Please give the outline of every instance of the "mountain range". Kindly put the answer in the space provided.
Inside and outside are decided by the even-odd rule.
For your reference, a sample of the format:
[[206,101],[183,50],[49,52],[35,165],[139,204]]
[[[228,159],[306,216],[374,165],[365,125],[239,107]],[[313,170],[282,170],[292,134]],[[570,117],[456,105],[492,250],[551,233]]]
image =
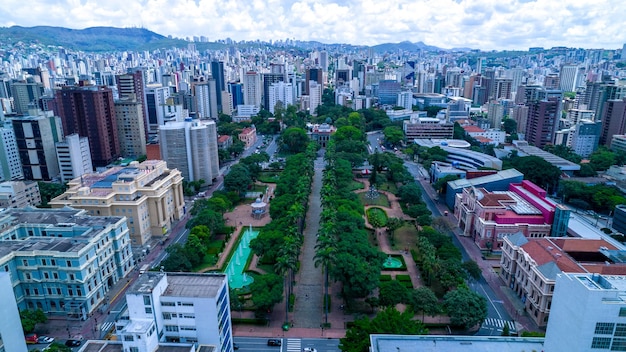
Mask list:
[[[27,27],[17,26],[10,27],[0,27],[0,45],[4,47],[18,45],[20,42],[24,44],[37,43],[47,46],[59,46],[70,49],[87,52],[135,51],[174,47],[185,47],[190,43],[184,40],[164,36],[143,28],[94,27],[82,29],[71,29],[62,27],[44,26]],[[433,46],[427,45],[422,42],[413,43],[405,41],[398,43],[385,43],[370,47],[375,51],[381,53],[403,51],[415,52],[420,50],[425,51],[438,51],[447,50]],[[361,48],[367,47],[343,44],[324,44],[312,41],[298,41],[298,46],[309,49],[314,48],[338,48],[342,47]],[[220,42],[206,43],[196,43],[196,47],[200,50],[224,48],[226,44]],[[450,49],[460,51],[470,51],[466,48]]]

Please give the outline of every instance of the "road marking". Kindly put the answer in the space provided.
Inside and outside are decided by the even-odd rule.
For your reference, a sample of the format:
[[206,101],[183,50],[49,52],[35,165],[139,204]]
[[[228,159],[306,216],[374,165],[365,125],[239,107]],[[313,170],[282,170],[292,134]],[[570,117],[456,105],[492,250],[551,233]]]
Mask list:
[[285,349],[289,352],[301,352],[301,339],[296,339],[288,338],[287,341],[287,349]]
[[501,331],[508,322],[508,324],[510,333],[515,333],[516,331],[516,327],[514,321],[509,321],[501,319],[491,318],[486,318],[483,322],[481,326],[481,327],[489,329],[498,329],[498,331]]
[[114,323],[115,322],[106,322],[102,324],[100,329],[104,332],[107,332],[113,327]]

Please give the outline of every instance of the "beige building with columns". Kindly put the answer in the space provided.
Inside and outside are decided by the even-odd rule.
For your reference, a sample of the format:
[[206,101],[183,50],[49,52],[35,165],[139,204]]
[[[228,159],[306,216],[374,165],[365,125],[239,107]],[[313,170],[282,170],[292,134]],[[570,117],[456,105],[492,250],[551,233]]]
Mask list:
[[168,169],[165,161],[159,160],[148,160],[141,163],[133,162],[127,167],[113,167],[101,173],[86,174],[69,182],[67,191],[48,203],[54,208],[61,208],[65,206],[87,210],[89,215],[100,216],[125,216],[128,220],[131,242],[133,246],[145,245],[153,237],[167,236],[171,228],[172,222],[181,218],[185,213],[182,182],[183,178],[180,171],[176,169]]

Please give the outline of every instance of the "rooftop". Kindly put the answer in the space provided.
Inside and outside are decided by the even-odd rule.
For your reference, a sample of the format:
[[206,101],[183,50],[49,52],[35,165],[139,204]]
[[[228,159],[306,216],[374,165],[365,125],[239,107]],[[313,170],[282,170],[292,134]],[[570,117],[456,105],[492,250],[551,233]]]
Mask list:
[[541,157],[543,159],[556,166],[560,169],[566,171],[573,171],[580,170],[580,165],[574,163],[550,153],[543,150],[537,147],[528,145],[528,143],[524,141],[515,141],[515,148],[523,154]]
[[[86,352],[124,352],[122,341],[96,340],[90,340],[85,342],[81,350],[81,351]],[[189,344],[164,343],[159,345],[155,352],[190,352],[194,350],[193,345]],[[211,352],[214,350],[203,350],[199,349],[198,352]]]
[[167,287],[163,294],[164,296],[185,297],[195,297],[214,298],[220,289],[226,281],[226,275],[222,274],[206,273],[202,274],[188,273],[175,273],[147,272],[139,277],[133,286],[129,289],[129,293],[140,294],[146,292],[151,292],[165,275],[167,282]]
[[527,338],[492,336],[450,336],[428,335],[382,335],[374,334],[369,336],[372,343],[371,352],[387,352],[410,351],[433,352],[463,351],[464,352],[510,352],[533,351],[542,351],[544,338]]
[[452,189],[461,189],[466,187],[477,186],[490,183],[495,182],[501,181],[518,177],[523,177],[523,174],[515,169],[506,169],[491,175],[479,177],[471,179],[461,179],[455,180],[448,182],[448,183]]

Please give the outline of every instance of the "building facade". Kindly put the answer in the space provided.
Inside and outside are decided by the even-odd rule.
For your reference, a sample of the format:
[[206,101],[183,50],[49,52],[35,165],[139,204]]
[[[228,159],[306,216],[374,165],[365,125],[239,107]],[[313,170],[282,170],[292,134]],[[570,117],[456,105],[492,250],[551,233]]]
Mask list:
[[423,118],[411,116],[411,119],[403,121],[403,130],[406,138],[410,141],[414,139],[451,139],[453,136],[454,125],[448,122],[442,121],[436,118]]
[[0,184],[0,208],[21,208],[31,206],[37,206],[41,204],[41,196],[39,191],[38,182],[10,181],[6,181],[1,183]]
[[126,294],[129,315],[128,320],[118,320],[117,325],[118,340],[128,342],[126,346],[139,348],[147,340],[154,344],[161,342],[170,342],[191,343],[216,346],[216,352],[233,352],[233,343],[228,283],[226,274],[212,274],[148,272],[141,275],[134,285],[130,287]]
[[24,178],[21,162],[14,130],[11,121],[6,121],[4,122],[0,122],[0,178],[7,181],[14,180],[20,180]]
[[240,132],[238,136],[239,140],[243,142],[246,150],[255,144],[257,140],[256,129],[255,127],[248,127],[246,128],[245,128]]
[[83,320],[90,314],[94,312],[99,304],[107,302],[107,294],[113,285],[126,276],[133,269],[134,264],[126,218],[121,216],[89,216],[86,211],[68,208],[60,209],[45,209],[26,208],[22,209],[10,209],[0,213],[0,264],[10,275],[16,302],[19,309],[41,309],[47,314],[66,317],[70,319]]
[[[552,228],[557,213],[570,211],[546,198],[546,191],[526,180],[518,184],[510,184],[508,191],[489,191],[472,187],[465,188],[462,193],[457,195],[453,212],[458,220],[458,225],[464,236],[471,237],[479,248],[488,250],[499,251],[505,237],[512,234],[521,233],[526,237],[546,237],[552,235]],[[569,218],[558,216],[559,221],[567,222]],[[566,232],[553,234],[555,236],[565,236]],[[556,228],[563,229],[558,223]]]
[[63,136],[60,120],[49,111],[44,113],[35,110],[31,110],[34,116],[25,116],[12,119],[18,150],[23,171],[24,178],[30,180],[49,180],[58,176],[59,172],[58,162],[55,150],[53,147]]
[[205,181],[210,186],[219,174],[219,161],[217,139],[217,131],[215,122],[210,120],[196,120],[186,119],[185,122],[174,122],[161,126],[159,132],[161,157],[173,168],[179,169],[184,178],[189,181],[197,181],[201,179]]
[[165,161],[159,160],[148,160],[141,163],[133,162],[127,167],[112,167],[101,173],[86,174],[69,182],[67,191],[49,202],[53,208],[61,208],[68,206],[86,210],[89,215],[102,216],[124,216],[128,218],[128,225],[132,246],[144,246],[153,236],[159,238],[168,234],[174,221],[181,219],[185,212],[182,185],[183,178],[180,171],[176,169],[169,169]]
[[81,137],[75,133],[65,137],[63,141],[55,144],[57,157],[59,164],[60,175],[62,184],[82,175],[93,171],[93,167],[88,139],[87,137]]
[[589,156],[597,149],[601,132],[601,122],[599,122],[588,120],[580,120],[576,125],[574,134],[572,138],[572,148],[575,153],[585,158]]
[[57,91],[56,96],[59,116],[61,117],[65,134],[77,133],[83,137],[88,137],[92,156],[92,160],[95,167],[104,167],[116,160],[120,155],[118,134],[112,90],[108,87],[98,86],[69,86]]
[[119,139],[121,156],[127,158],[135,158],[146,155],[146,135],[145,120],[143,114],[143,107],[141,103],[133,99],[121,99],[114,102],[117,130]]
[[0,272],[0,299],[3,303],[0,308],[0,313],[3,317],[0,321],[0,351],[7,351],[24,352],[28,351],[26,344],[19,313],[13,290],[10,274],[6,272]]

